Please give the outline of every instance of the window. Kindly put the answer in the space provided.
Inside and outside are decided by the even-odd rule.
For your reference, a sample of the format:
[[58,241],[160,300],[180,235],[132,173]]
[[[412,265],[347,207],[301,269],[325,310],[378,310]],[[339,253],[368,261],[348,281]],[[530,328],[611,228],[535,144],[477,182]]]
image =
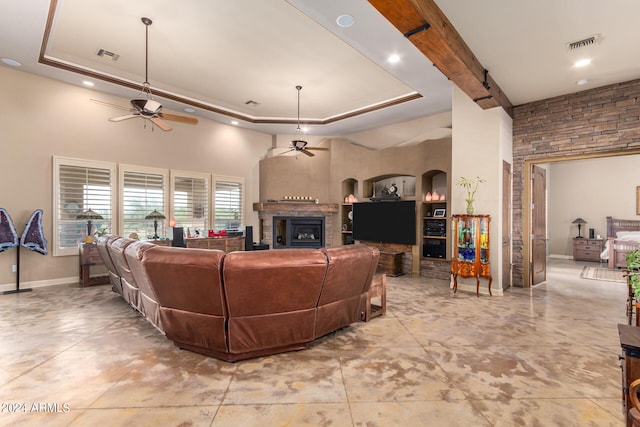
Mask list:
[[102,219],[93,220],[91,230],[92,234],[97,231],[110,233],[114,230],[113,213],[115,209],[114,188],[115,164],[111,163],[66,158],[53,156],[54,184],[53,210],[54,214],[53,256],[72,255],[78,255],[78,243],[83,241],[87,234],[87,220],[75,219],[78,215],[90,209],[100,215]]
[[206,231],[209,227],[209,203],[210,175],[190,172],[178,171],[171,171],[172,181],[172,212],[171,217],[174,218],[178,227],[190,228],[193,230],[201,230],[206,236]]
[[[128,236],[132,233],[136,233],[140,239],[147,239],[154,235],[154,221],[144,219],[155,210],[166,216],[165,206],[168,176],[168,170],[127,165],[120,165],[120,181],[121,185],[120,198],[121,213],[120,227],[122,236]],[[157,220],[159,237],[164,237],[165,224],[169,221]]]
[[238,229],[244,222],[243,218],[244,212],[243,206],[244,194],[244,179],[237,177],[214,176],[214,189],[215,193],[214,202],[214,229],[218,230],[227,229]]

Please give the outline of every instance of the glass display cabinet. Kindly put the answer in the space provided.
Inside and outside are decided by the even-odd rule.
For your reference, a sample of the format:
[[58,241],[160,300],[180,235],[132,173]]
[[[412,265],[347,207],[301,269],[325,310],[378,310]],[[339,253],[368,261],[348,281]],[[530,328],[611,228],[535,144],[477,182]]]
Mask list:
[[488,279],[488,291],[491,296],[491,285],[492,279],[490,269],[490,215],[452,215],[452,228],[454,241],[453,248],[453,255],[451,265],[451,272],[454,282],[454,294],[457,290],[457,280],[458,276],[465,278],[476,277],[476,292],[479,297],[479,286],[481,277]]

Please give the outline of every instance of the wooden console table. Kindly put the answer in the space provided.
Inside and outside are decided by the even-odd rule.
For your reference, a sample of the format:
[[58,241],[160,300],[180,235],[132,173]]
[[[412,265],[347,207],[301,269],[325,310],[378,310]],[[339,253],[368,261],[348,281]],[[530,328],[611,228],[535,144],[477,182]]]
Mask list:
[[191,238],[185,239],[185,247],[189,248],[212,249],[218,249],[225,252],[240,251],[244,250],[244,237],[240,236],[241,237],[213,237]]
[[90,268],[93,266],[104,265],[103,261],[95,243],[91,244],[79,243],[79,275],[81,287],[85,287],[109,283],[109,276],[90,277]]

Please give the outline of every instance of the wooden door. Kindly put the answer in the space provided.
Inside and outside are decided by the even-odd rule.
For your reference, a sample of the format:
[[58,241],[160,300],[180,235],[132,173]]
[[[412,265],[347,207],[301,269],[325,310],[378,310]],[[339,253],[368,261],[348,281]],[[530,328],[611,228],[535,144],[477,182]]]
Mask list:
[[503,160],[503,181],[502,204],[502,278],[502,290],[511,287],[511,203],[511,164]]
[[546,170],[533,164],[532,171],[532,191],[531,222],[532,226],[531,235],[531,263],[532,285],[546,281],[546,254],[547,250],[546,229]]

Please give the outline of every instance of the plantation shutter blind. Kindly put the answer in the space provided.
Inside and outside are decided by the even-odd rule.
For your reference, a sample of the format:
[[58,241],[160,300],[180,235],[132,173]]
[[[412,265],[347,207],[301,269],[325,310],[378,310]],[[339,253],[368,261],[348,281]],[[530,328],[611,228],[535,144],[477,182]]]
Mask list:
[[[132,233],[136,233],[140,239],[146,239],[154,234],[153,220],[146,220],[145,217],[155,210],[164,214],[165,202],[165,176],[161,174],[157,174],[125,170],[122,175],[123,182],[122,189],[123,235],[128,236]],[[164,235],[164,220],[158,220],[158,233],[162,238]]]
[[215,182],[215,222],[214,226],[216,230],[229,229],[237,229],[243,224],[243,182],[223,179],[217,179]]
[[[56,232],[53,238],[56,242],[54,247],[55,255],[77,254],[78,243],[84,240],[87,234],[87,220],[76,219],[76,216],[90,209],[101,215],[103,219],[92,220],[92,234],[99,230],[109,233],[112,229],[113,187],[113,169],[108,167],[103,168],[78,165],[79,161],[69,161],[70,164],[66,164],[64,159],[55,158],[55,177],[57,197],[55,201],[56,218]],[[65,251],[65,249],[72,249],[72,251]]]
[[203,230],[207,230],[209,222],[209,179],[205,178],[178,176],[174,176],[173,203],[173,218],[175,219],[177,227],[189,228]]

